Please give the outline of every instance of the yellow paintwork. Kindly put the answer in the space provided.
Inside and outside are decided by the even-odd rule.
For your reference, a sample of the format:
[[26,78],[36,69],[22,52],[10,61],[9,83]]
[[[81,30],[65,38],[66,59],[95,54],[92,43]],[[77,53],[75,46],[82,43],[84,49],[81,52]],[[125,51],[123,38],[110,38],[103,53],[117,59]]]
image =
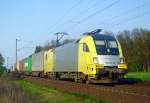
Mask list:
[[47,51],[45,51],[44,56],[44,73],[52,72],[53,70],[53,50],[51,49]]
[[[78,72],[81,72],[85,74],[90,76],[90,78],[95,78],[96,74],[95,76],[96,72],[96,69],[103,69],[104,67],[104,65],[102,64],[94,64],[93,62],[93,58],[98,56],[97,55],[95,44],[93,38],[89,35],[85,35],[87,36],[84,36],[80,39],[79,44],[79,49],[78,53],[79,51],[78,60],[78,70],[79,68]],[[117,40],[119,51],[119,57],[122,58],[123,58],[123,55],[121,46],[119,42]],[[89,48],[89,52],[84,52],[83,49],[83,43],[86,43],[87,44]],[[125,64],[119,64],[118,67],[118,69],[127,69],[127,65]]]
[[123,54],[121,46],[118,40],[116,38],[119,50],[119,57],[122,58],[123,58]]
[[[118,40],[116,38],[119,50],[119,57],[123,59],[124,58],[123,55],[122,49],[120,44]],[[127,69],[127,65],[126,64],[120,64],[119,63],[118,68],[123,69]],[[125,63],[125,61],[123,62]]]
[[[90,35],[85,35],[87,36],[82,37],[79,42],[79,50],[78,48],[79,52],[78,50],[79,55],[78,56],[78,69],[79,69],[78,71],[83,73],[86,74],[91,75],[95,75],[96,73],[96,66],[93,62],[93,58],[98,56],[97,55],[97,54],[95,46],[93,39]],[[87,44],[89,48],[89,52],[84,52],[83,49],[83,43],[86,43]]]
[[127,65],[125,64],[119,64],[118,67],[120,69],[127,69]]
[[96,64],[96,68],[104,68],[104,65],[102,64]]

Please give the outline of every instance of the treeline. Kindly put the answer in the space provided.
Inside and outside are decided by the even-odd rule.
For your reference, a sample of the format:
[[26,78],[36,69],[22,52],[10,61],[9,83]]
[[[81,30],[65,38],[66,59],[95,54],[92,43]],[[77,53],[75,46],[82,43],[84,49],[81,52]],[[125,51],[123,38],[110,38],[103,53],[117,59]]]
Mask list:
[[[50,40],[52,41],[48,42],[43,46],[38,45],[40,46],[36,46],[34,54],[35,53],[37,53],[43,50],[47,50],[52,49],[56,47],[56,40]],[[58,43],[57,46],[57,47],[68,43],[74,41],[74,39],[67,39],[63,40],[63,41]]]
[[124,30],[126,31],[120,32],[118,33],[117,37],[121,44],[123,51],[124,57],[129,69],[129,71],[146,71],[146,72],[150,71],[150,30],[146,29],[134,29],[130,31],[128,30]]
[[6,67],[2,66],[4,65],[4,61],[5,61],[1,53],[0,54],[0,77],[4,72],[5,70],[6,72]]

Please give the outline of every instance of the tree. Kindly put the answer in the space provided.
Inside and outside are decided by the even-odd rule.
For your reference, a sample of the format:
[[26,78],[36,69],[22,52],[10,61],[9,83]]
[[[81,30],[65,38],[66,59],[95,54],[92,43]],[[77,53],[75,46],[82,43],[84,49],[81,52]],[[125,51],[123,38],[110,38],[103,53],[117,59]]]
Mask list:
[[64,41],[63,39],[62,45],[67,44],[71,42],[75,41],[75,39],[65,39]]
[[118,36],[117,37],[120,42],[121,45],[123,50],[123,53],[126,59],[126,63],[128,64],[129,70],[134,71],[150,71],[150,30],[144,29],[140,29],[136,28],[131,31],[126,31],[128,30],[118,33]]
[[44,50],[54,49],[52,48],[56,47],[56,41],[53,40],[50,42],[47,41],[45,45],[43,47]]
[[[37,53],[43,50],[47,50],[51,49],[56,48],[56,44],[56,40],[52,40],[50,41],[51,42],[47,41],[44,46],[36,46],[35,53]],[[60,46],[64,45],[73,41],[75,40],[73,39],[67,39],[63,40],[63,41],[58,44],[60,45],[57,45],[57,47]]]
[[2,65],[4,65],[4,59],[1,53],[0,54],[0,77],[4,72],[5,70],[6,72],[6,68]]
[[36,46],[35,51],[35,53],[37,53],[43,50],[44,49],[40,46]]
[[0,66],[1,68],[4,64],[4,59],[1,53],[0,54]]

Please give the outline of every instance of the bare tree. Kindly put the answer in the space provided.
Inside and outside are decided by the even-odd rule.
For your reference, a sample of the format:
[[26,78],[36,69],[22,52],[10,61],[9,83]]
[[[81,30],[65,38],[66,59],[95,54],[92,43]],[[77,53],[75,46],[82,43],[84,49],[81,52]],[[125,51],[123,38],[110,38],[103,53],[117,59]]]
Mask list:
[[118,36],[117,37],[121,44],[123,49],[124,55],[126,59],[126,61],[130,69],[130,70],[137,71],[150,71],[150,31],[145,29],[137,29],[137,28],[130,31],[125,31],[118,33]]

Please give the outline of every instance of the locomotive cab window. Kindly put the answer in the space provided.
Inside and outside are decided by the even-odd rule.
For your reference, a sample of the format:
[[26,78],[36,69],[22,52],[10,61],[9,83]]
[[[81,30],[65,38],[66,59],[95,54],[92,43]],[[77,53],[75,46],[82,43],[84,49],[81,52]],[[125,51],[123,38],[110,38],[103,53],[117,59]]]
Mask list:
[[108,47],[113,48],[117,48],[117,42],[115,41],[108,41]]
[[83,51],[85,52],[89,52],[89,48],[87,44],[85,43],[83,43]]

